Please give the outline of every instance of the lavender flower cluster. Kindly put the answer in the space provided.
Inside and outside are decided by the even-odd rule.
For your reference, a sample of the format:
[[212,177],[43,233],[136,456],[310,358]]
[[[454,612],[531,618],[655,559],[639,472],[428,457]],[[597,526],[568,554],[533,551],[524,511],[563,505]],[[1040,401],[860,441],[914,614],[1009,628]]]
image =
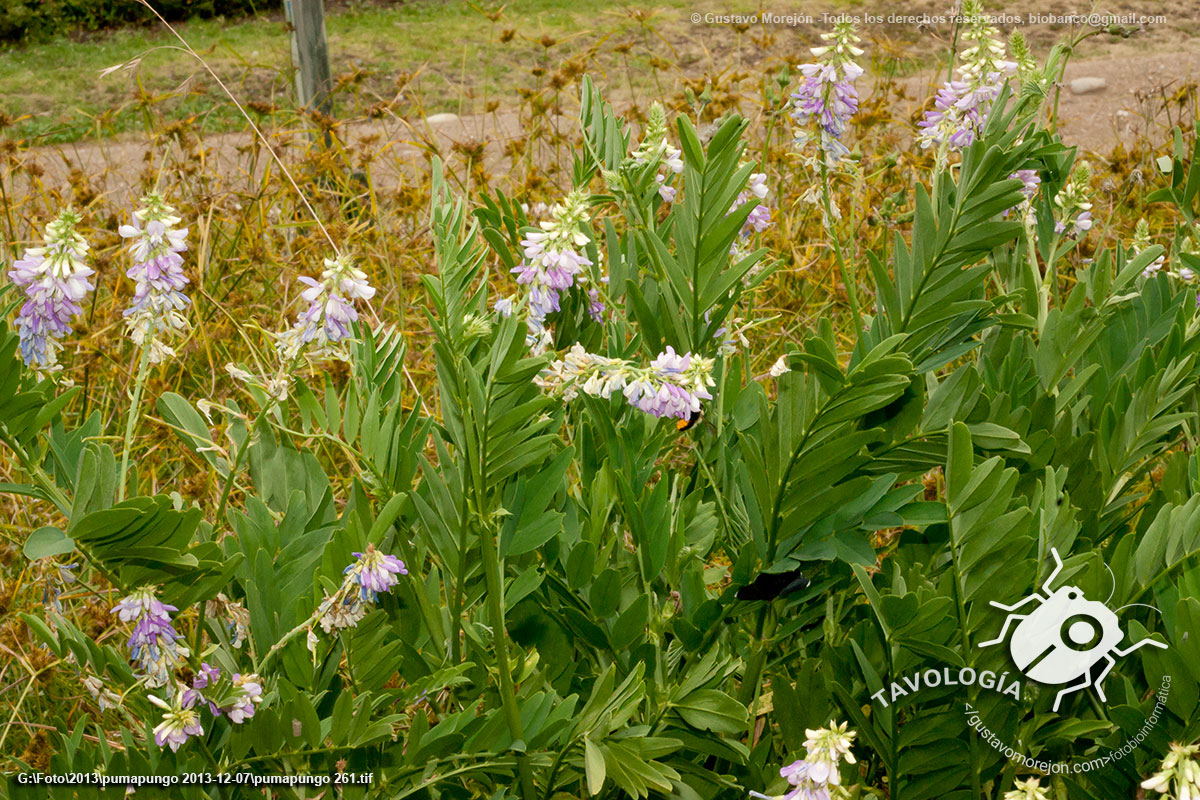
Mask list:
[[[576,190],[551,209],[551,219],[540,223],[541,230],[529,232],[521,242],[524,257],[522,262],[511,270],[520,285],[528,287],[528,323],[531,345],[544,333],[546,319],[549,314],[560,310],[560,296],[576,284],[578,276],[593,262],[580,252],[591,240],[582,227],[588,220],[588,195]],[[511,314],[511,300],[506,307]],[[504,312],[498,305],[496,310]]]
[[[538,223],[539,230],[529,231],[520,242],[523,256],[521,263],[511,269],[518,284],[527,289],[527,343],[536,355],[550,348],[551,336],[545,322],[550,314],[561,310],[561,296],[573,287],[585,287],[589,282],[587,268],[595,265],[583,252],[592,240],[585,226],[589,221],[590,196],[578,189],[569,194],[563,202],[547,208],[542,204],[535,208],[551,217]],[[668,143],[666,117],[661,105],[656,103],[651,108],[641,142],[621,168],[633,166],[666,170],[656,174],[657,190],[662,201],[670,203],[676,199],[678,189],[669,182],[670,175],[683,173],[683,163],[680,150]],[[601,323],[606,309],[599,286],[587,287],[587,312],[593,321]],[[765,176],[755,174],[751,179],[751,183],[738,199],[735,208],[744,203],[753,195],[761,199],[766,195]],[[770,210],[757,204],[745,229],[763,230],[770,222]],[[496,300],[494,310],[503,317],[511,316],[519,299],[509,294]],[[604,173],[611,186],[619,179],[619,172],[613,171]],[[602,276],[598,283],[607,283],[607,276]]]
[[[1152,244],[1149,225],[1144,217],[1138,220],[1133,238],[1130,243],[1129,249],[1131,253],[1135,255],[1149,248]],[[1143,269],[1142,275],[1147,278],[1151,278],[1162,270],[1166,262],[1164,253]]]
[[366,275],[349,256],[340,254],[332,259],[325,259],[320,280],[303,275],[299,280],[308,287],[301,292],[301,298],[309,304],[298,316],[291,327],[273,334],[279,363],[274,376],[259,376],[233,363],[226,364],[225,369],[233,379],[264,389],[271,398],[282,402],[287,398],[294,375],[294,370],[301,356],[317,359],[329,358],[348,361],[350,357],[349,344],[353,339],[353,325],[360,319],[356,303],[372,298],[376,291],[370,284]]
[[[58,359],[62,339],[70,332],[72,319],[82,312],[81,302],[94,287],[89,278],[96,273],[84,263],[90,247],[76,229],[82,218],[71,209],[65,209],[46,227],[43,246],[27,249],[22,258],[14,262],[10,277],[17,286],[23,288],[27,299],[18,315],[17,327],[20,338],[22,359],[40,373],[49,374],[61,369]],[[134,301],[124,312],[132,341],[139,347],[147,347],[150,363],[158,363],[175,354],[168,341],[170,335],[188,329],[183,313],[190,301],[182,291],[189,281],[183,270],[183,257],[179,254],[186,250],[187,229],[177,227],[181,220],[159,194],[152,193],[143,198],[141,208],[134,212],[133,223],[119,226],[118,233],[130,242],[129,251],[134,263],[125,273],[135,282]]]
[[[682,151],[664,142],[664,151],[661,163],[667,168],[668,172],[677,175],[682,173],[683,169]],[[659,185],[658,192],[662,200],[667,203],[673,203],[677,196],[677,188],[667,183],[669,176],[666,172],[661,172],[655,177]]]
[[[72,319],[82,311],[81,303],[94,286],[88,279],[95,273],[85,263],[89,245],[76,230],[81,217],[68,208],[46,227],[43,246],[26,249],[22,258],[14,262],[10,277],[28,297],[19,313],[17,323],[23,361],[45,375],[61,370],[58,359],[62,338],[70,332]],[[151,193],[142,198],[142,207],[134,212],[132,224],[121,225],[117,232],[128,241],[133,264],[126,273],[135,283],[133,302],[124,312],[131,338],[138,347],[144,347],[149,363],[158,363],[176,354],[169,341],[189,327],[183,312],[191,302],[184,292],[189,280],[183,269],[188,229],[178,227],[181,220],[159,194]],[[266,382],[270,395],[285,398],[293,361],[309,348],[316,357],[349,358],[345,345],[359,316],[355,301],[371,299],[375,293],[364,274],[348,257],[328,258],[319,280],[303,276],[300,280],[308,286],[301,294],[308,305],[291,328],[275,335],[282,363],[279,376]],[[226,368],[237,380],[252,381],[254,376],[234,364]]]
[[[204,661],[188,686],[176,679],[176,672],[190,654],[189,649],[177,643],[183,638],[173,626],[170,614],[177,608],[160,602],[153,587],[145,586],[134,591],[117,603],[112,610],[122,621],[135,623],[129,644],[132,656],[143,673],[143,682],[150,687],[174,686],[174,691],[168,700],[150,694],[148,700],[163,711],[162,720],[154,729],[155,742],[160,747],[169,746],[174,752],[189,739],[204,733],[199,709],[206,707],[214,718],[224,717],[234,724],[242,724],[254,716],[264,694],[263,680],[255,673],[236,673],[225,676],[220,668]],[[397,583],[397,576],[408,574],[403,562],[368,545],[365,552],[355,553],[356,561],[347,567],[342,585],[333,597],[327,597],[310,619],[298,631],[319,621],[325,631],[353,627],[364,614],[367,606],[376,602],[378,593],[390,591]],[[90,675],[84,682],[103,709],[120,701]],[[240,605],[223,599],[221,603],[237,625],[244,613]]]
[[670,174],[678,175],[683,172],[683,163],[680,150],[672,146],[667,139],[667,126],[665,112],[661,104],[655,102],[651,107],[642,141],[632,154],[631,158],[633,163],[641,166],[652,165],[665,167],[667,172],[657,172],[658,194],[664,203],[673,203],[677,196],[677,188],[668,183]]
[[837,724],[831,721],[829,728],[806,730],[806,757],[781,768],[780,774],[792,788],[785,794],[776,798],[752,791],[750,795],[761,800],[830,800],[833,796],[845,797],[838,763],[843,760],[852,765],[856,760],[850,748],[856,732],[847,730],[847,723]]
[[193,678],[191,687],[176,684],[176,692],[169,703],[156,696],[148,696],[149,701],[163,710],[162,721],[154,730],[155,743],[160,747],[169,746],[174,752],[191,737],[203,735],[203,728],[197,706],[206,706],[214,718],[224,717],[234,724],[241,724],[254,717],[257,705],[263,701],[263,685],[259,675],[235,673],[227,680],[222,680],[222,670],[205,662]]
[[[1143,269],[1142,274],[1146,279],[1161,273],[1189,283],[1198,277],[1195,271],[1181,263],[1183,255],[1200,256],[1200,244],[1194,235],[1188,234],[1176,243],[1175,258],[1169,262],[1165,252]],[[1137,224],[1134,237],[1130,243],[1130,254],[1137,254],[1153,245],[1147,220],[1143,217]],[[1195,304],[1200,308],[1200,294]],[[1179,264],[1173,269],[1169,269],[1169,265]]]
[[[171,615],[177,607],[160,602],[153,586],[144,586],[134,591],[117,603],[111,611],[122,621],[135,623],[129,643],[131,656],[143,674],[143,683],[152,688],[174,685],[175,691],[170,703],[155,696],[148,696],[149,701],[164,710],[163,720],[154,730],[156,744],[176,750],[190,737],[204,734],[195,705],[204,701],[214,717],[225,716],[233,723],[239,724],[254,716],[256,704],[262,702],[263,686],[257,675],[235,673],[230,680],[221,682],[221,670],[204,662],[188,688],[175,678],[176,671],[190,655],[189,649],[178,642],[184,637],[173,627]],[[113,704],[111,694],[102,692],[100,684],[88,688],[101,702],[102,707]]]
[[310,305],[298,315],[292,328],[277,334],[276,346],[284,365],[289,365],[309,346],[318,357],[349,358],[344,344],[353,336],[352,326],[359,318],[355,305],[355,300],[368,300],[376,294],[363,271],[357,268],[349,256],[339,255],[333,259],[326,259],[320,281],[303,275],[299,280],[309,287],[303,291],[301,297]]
[[170,704],[153,695],[148,696],[150,702],[164,710],[161,723],[155,727],[153,731],[156,745],[160,747],[167,746],[174,752],[192,736],[201,736],[204,732],[199,715],[193,708],[197,698],[193,695],[189,695],[187,690],[180,690]]
[[58,354],[62,346],[59,340],[70,332],[72,319],[82,311],[81,303],[94,286],[88,279],[95,272],[84,263],[89,246],[75,228],[81,221],[78,213],[66,208],[44,229],[43,246],[26,249],[22,258],[14,262],[10,277],[15,284],[24,290],[27,298],[19,312],[16,324],[19,336],[22,360],[43,374],[59,371]]
[[143,207],[135,212],[133,224],[119,226],[118,233],[124,238],[132,240],[128,248],[135,264],[125,274],[135,282],[134,302],[124,312],[133,341],[139,346],[150,346],[150,363],[158,363],[176,354],[167,341],[169,336],[185,331],[188,325],[182,313],[190,301],[182,291],[189,281],[183,270],[184,258],[178,254],[187,250],[186,240],[188,229],[175,227],[182,221],[156,192],[142,198]]
[[1080,162],[1073,171],[1070,179],[1054,198],[1054,203],[1059,209],[1060,217],[1055,226],[1055,233],[1061,235],[1066,234],[1076,238],[1083,236],[1093,225],[1091,210],[1092,204],[1087,199],[1090,191],[1091,173],[1090,166],[1085,162]]
[[732,208],[731,212],[750,202],[756,202],[754,206],[742,227],[738,238],[731,247],[731,255],[737,255],[741,246],[750,236],[752,232],[762,232],[772,225],[771,210],[766,204],[758,201],[765,200],[769,191],[766,183],[767,177],[765,173],[752,173],[749,177],[746,187],[739,194]]
[[[1032,221],[1033,209],[1033,201],[1039,189],[1041,181],[1040,175],[1036,169],[1021,169],[1009,176],[1010,179],[1016,179],[1022,182],[1021,190],[1023,198],[1017,207],[1025,221]],[[1011,209],[1004,211],[1006,217]]]
[[173,626],[170,612],[178,611],[175,606],[165,604],[157,599],[154,587],[145,586],[136,590],[116,604],[111,613],[116,614],[122,622],[134,622],[134,629],[128,643],[131,657],[145,676],[145,683],[151,687],[161,687],[169,682],[176,668],[188,658],[190,650],[179,642],[183,638]]
[[923,148],[936,146],[959,150],[972,144],[981,129],[1006,77],[1017,70],[1018,63],[1006,60],[1004,44],[997,39],[998,31],[989,24],[978,0],[965,0],[961,11],[967,22],[961,37],[971,45],[962,52],[958,70],[960,78],[945,82],[934,97],[934,106],[918,124],[918,140]]
[[680,356],[670,345],[645,368],[628,361],[590,354],[577,342],[563,358],[552,363],[539,379],[539,384],[552,391],[560,391],[568,402],[581,390],[586,394],[607,399],[620,390],[630,405],[652,416],[685,419],[701,411],[701,400],[712,399],[708,388],[714,385],[712,377],[713,360],[687,353]]
[[804,78],[792,99],[792,117],[799,128],[796,134],[797,143],[803,148],[812,137],[812,133],[803,129],[815,122],[820,140],[820,147],[828,161],[835,162],[850,152],[841,139],[846,130],[848,121],[858,109],[859,101],[854,81],[863,74],[863,69],[852,60],[864,52],[855,44],[860,41],[850,20],[838,20],[832,32],[820,35],[829,45],[811,48],[811,52],[821,61],[798,65]]
[[[1196,279],[1196,272],[1180,263],[1175,269],[1168,269],[1167,254],[1163,253],[1143,269],[1142,274],[1148,280],[1161,272],[1174,278],[1190,283]],[[1133,239],[1130,243],[1130,252],[1136,255],[1153,245],[1147,220],[1143,218],[1138,221]],[[1181,262],[1180,255],[1200,255],[1200,244],[1193,235],[1188,234],[1176,245],[1176,259]],[[1200,310],[1200,293],[1196,300],[1196,308]],[[1195,800],[1200,800],[1199,794]]]
[[398,582],[397,576],[409,574],[405,564],[397,557],[380,552],[372,544],[368,544],[364,552],[355,552],[356,561],[344,569],[345,578],[335,595],[325,597],[315,616],[325,633],[354,627],[366,614],[368,606],[376,603],[378,592],[389,592]]

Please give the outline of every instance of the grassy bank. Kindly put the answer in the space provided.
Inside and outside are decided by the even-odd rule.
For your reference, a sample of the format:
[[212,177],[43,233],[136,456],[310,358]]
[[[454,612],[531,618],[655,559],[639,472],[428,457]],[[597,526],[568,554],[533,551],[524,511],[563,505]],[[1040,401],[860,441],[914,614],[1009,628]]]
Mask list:
[[[675,56],[693,65],[704,56],[681,39],[691,7],[680,0],[661,0],[653,5],[608,4],[601,10],[564,0],[522,0],[494,10],[457,1],[340,8],[329,13],[327,23],[339,115],[367,114],[373,106],[418,97],[425,113],[484,110],[490,100],[521,86],[535,90],[563,70],[622,71],[622,82],[644,83],[655,72],[651,52],[665,62]],[[239,127],[231,107],[216,97],[217,87],[167,30],[131,29],[92,35],[83,40],[61,36],[47,42],[0,51],[0,108],[11,119],[7,135],[45,145],[148,128],[155,114],[175,121],[193,117],[201,130],[210,132]],[[199,20],[178,25],[178,30],[243,100],[267,107],[287,107],[291,97],[288,25],[279,15],[235,21]],[[734,2],[721,9],[753,11],[751,2]],[[132,68],[100,76],[107,68],[133,63]]]

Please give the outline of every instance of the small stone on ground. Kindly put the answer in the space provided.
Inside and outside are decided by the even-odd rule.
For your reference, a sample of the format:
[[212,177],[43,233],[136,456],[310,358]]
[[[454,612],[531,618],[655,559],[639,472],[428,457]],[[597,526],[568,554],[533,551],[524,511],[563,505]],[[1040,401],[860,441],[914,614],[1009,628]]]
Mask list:
[[1070,91],[1076,95],[1080,95],[1103,91],[1107,85],[1106,79],[1101,77],[1080,77],[1070,81],[1068,85]]

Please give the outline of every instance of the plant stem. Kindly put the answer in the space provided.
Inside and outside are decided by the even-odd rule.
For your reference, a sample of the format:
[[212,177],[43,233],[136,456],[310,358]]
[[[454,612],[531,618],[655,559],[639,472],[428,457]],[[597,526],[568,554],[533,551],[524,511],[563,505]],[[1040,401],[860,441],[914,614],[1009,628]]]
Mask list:
[[149,373],[150,357],[152,341],[147,339],[143,344],[141,356],[132,394],[123,441],[121,465],[118,486],[118,502],[123,502],[126,497],[126,485],[131,445],[136,426],[140,416],[140,405],[143,388]]
[[[459,385],[460,393],[476,420],[482,419],[482,430],[476,430],[472,424],[464,425],[468,458],[465,468],[464,482],[470,479],[475,501],[475,510],[478,515],[480,548],[487,591],[488,614],[493,627],[493,634],[501,699],[509,730],[514,742],[524,739],[523,727],[508,658],[508,645],[504,611],[503,576],[495,535],[487,513],[488,505],[487,479],[489,430],[490,422],[488,410],[491,406],[491,381],[490,376],[485,391],[483,408],[472,408],[470,390],[460,378]],[[519,752],[516,758],[524,800],[535,800],[535,787],[531,770],[525,752]],[[457,370],[460,377],[469,365],[460,357]]]
[[231,493],[233,484],[244,463],[253,436],[265,414],[273,403],[264,409],[251,425],[247,429],[246,439],[238,447],[229,473],[223,486],[214,518],[214,523],[218,525]]
[[936,153],[933,171],[931,177],[931,186],[930,203],[936,219],[939,212],[939,208],[938,204],[940,183],[939,176],[946,167],[948,152],[948,140],[944,140],[940,143]]
[[197,603],[197,620],[195,628],[191,650],[191,660],[193,669],[199,670],[202,663],[201,647],[206,614],[207,601],[202,601]]
[[1043,289],[1048,285],[1054,300],[1055,307],[1061,307],[1061,303],[1059,293],[1057,265],[1058,255],[1058,247],[1061,236],[1056,233],[1052,239],[1051,244],[1049,249],[1050,257],[1047,261],[1043,285]]
[[[777,622],[775,615],[771,613],[771,607],[769,601],[759,613],[755,636],[757,645],[748,659],[738,697],[739,702],[748,706],[757,693],[769,654],[769,646],[768,642],[773,635]],[[750,723],[753,730],[753,718]]]
[[[958,620],[959,633],[964,654],[970,652],[968,629],[969,620],[964,593],[962,573],[960,562],[962,543],[955,534],[956,525],[952,519],[950,527],[951,541],[950,545],[951,567],[953,575],[953,590]],[[971,764],[970,777],[972,784],[972,797],[981,797],[982,788],[980,774],[979,738],[975,736],[968,736],[969,755]],[[969,691],[968,698],[973,700],[976,693]]]
[[1031,222],[1027,219],[1024,226],[1024,232],[1030,275],[1029,279],[1037,294],[1036,300],[1037,304],[1037,332],[1041,337],[1048,315],[1048,293],[1040,272],[1034,233]]
[[337,595],[320,603],[311,615],[285,634],[277,641],[271,647],[259,662],[255,664],[255,673],[262,674],[266,666],[277,653],[298,634],[311,628],[316,622],[326,608],[332,605],[331,600],[335,602],[339,599]]
[[[278,401],[273,395],[262,409],[253,422],[247,429],[246,437],[238,447],[229,473],[223,486],[217,509],[214,515],[214,524],[219,524],[231,493],[233,484],[243,465],[256,431],[265,420]],[[205,618],[206,604],[199,605],[197,622],[192,649],[192,660],[199,666],[200,648]],[[268,654],[269,656],[288,639],[301,629],[297,627],[287,637],[276,644]]]
[[857,290],[848,272],[843,255],[840,240],[840,236],[833,223],[833,218],[829,184],[828,168],[824,157],[821,157],[821,168],[822,198],[826,223],[828,226],[837,264],[846,292],[858,339],[862,339],[864,332],[857,297]]
[[459,542],[457,572],[452,598],[451,613],[451,644],[452,663],[456,665],[462,661],[461,642],[464,587],[467,576],[468,518],[469,512],[467,495],[464,491],[461,502],[459,521],[461,528],[461,534]]
[[[493,626],[501,699],[510,732],[515,740],[524,739],[523,726],[517,702],[508,659],[507,635],[504,619],[503,596],[503,583],[495,538],[491,530],[480,530],[481,552],[487,586],[487,600],[490,618]],[[535,789],[531,772],[523,752],[517,756],[523,797],[527,800],[535,800]]]
[[17,441],[8,437],[3,437],[3,441],[16,455],[22,467],[33,479],[38,488],[46,494],[46,498],[55,505],[60,512],[69,519],[71,514],[72,505],[68,498],[49,476],[42,467],[34,462]]
[[957,47],[962,22],[961,3],[960,3],[956,14],[957,18],[955,24],[949,56],[947,82],[953,81],[954,70],[955,66]]

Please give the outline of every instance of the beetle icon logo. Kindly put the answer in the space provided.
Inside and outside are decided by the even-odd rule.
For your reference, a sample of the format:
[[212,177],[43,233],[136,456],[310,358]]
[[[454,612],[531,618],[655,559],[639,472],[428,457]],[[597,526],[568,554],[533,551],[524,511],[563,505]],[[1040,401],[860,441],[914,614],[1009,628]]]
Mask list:
[[[1057,712],[1065,695],[1093,686],[1102,701],[1106,700],[1102,682],[1116,663],[1114,656],[1126,656],[1146,644],[1166,650],[1167,644],[1147,638],[1123,649],[1118,646],[1125,634],[1115,613],[1103,603],[1086,599],[1078,586],[1064,586],[1052,592],[1050,587],[1064,566],[1056,548],[1050,548],[1056,566],[1041,589],[1010,606],[990,600],[991,605],[1009,613],[998,636],[994,639],[979,643],[980,648],[1004,642],[1012,623],[1020,621],[1011,638],[1009,651],[1018,668],[1030,679],[1046,685],[1067,685],[1056,696],[1053,711]],[[1040,604],[1029,614],[1010,613],[1035,601]],[[1093,668],[1103,662],[1099,677],[1092,678]]]

